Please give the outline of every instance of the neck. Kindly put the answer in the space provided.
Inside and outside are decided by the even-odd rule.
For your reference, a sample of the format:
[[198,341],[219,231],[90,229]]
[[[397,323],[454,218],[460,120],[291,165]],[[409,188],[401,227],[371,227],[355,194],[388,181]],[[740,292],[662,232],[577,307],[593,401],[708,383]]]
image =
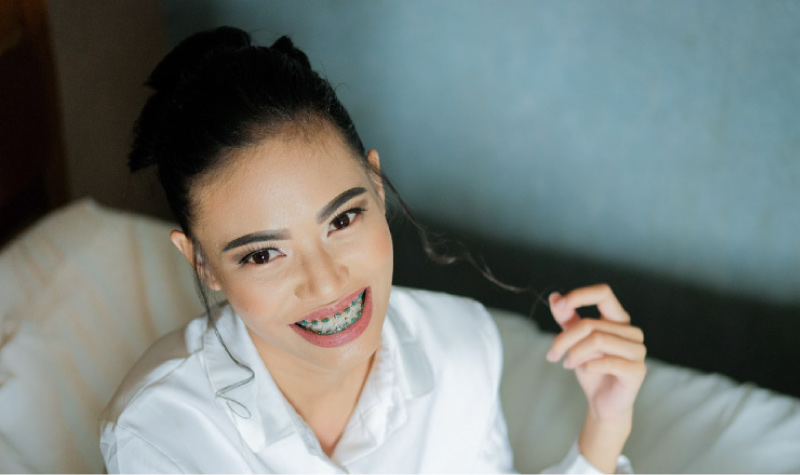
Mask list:
[[366,360],[353,367],[342,369],[329,369],[317,367],[292,357],[288,360],[284,354],[277,357],[267,348],[258,348],[259,352],[274,381],[286,399],[311,428],[317,437],[324,452],[330,457],[355,408],[369,373],[374,357],[374,353]]
[[328,370],[321,368],[304,368],[305,370],[299,370],[298,366],[283,367],[283,365],[265,362],[276,384],[290,403],[303,415],[303,409],[312,409],[317,406],[322,405],[332,397],[349,394],[355,403],[367,378],[374,356],[373,355],[365,361],[353,367],[342,370]]

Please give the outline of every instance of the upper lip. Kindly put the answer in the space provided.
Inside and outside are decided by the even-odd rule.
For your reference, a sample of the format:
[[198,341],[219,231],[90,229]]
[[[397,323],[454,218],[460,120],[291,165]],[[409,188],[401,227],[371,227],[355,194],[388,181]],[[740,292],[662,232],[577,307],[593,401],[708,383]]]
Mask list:
[[298,321],[308,321],[319,320],[337,313],[341,313],[344,309],[348,307],[352,301],[356,299],[362,292],[365,292],[366,288],[363,288],[343,298],[334,304],[317,310],[307,315],[302,319]]

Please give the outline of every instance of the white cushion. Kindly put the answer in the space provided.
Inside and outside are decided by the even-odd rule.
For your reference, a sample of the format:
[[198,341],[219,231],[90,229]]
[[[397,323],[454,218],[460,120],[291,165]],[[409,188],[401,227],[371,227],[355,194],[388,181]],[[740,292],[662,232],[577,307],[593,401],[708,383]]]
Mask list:
[[89,201],[81,201],[50,215],[7,246],[0,255],[0,409],[0,472],[100,472],[104,469],[98,446],[98,416],[131,365],[157,337],[177,327],[200,311],[189,266],[169,240],[170,226],[150,219],[109,211]]

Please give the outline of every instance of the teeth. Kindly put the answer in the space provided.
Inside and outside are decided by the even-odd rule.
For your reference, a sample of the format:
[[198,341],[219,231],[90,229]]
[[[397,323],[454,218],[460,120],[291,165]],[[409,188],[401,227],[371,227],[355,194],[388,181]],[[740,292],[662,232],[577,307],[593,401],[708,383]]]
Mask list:
[[309,331],[322,335],[331,335],[344,330],[354,323],[361,317],[363,309],[364,291],[341,312],[321,319],[311,321],[305,320],[295,323],[299,326]]

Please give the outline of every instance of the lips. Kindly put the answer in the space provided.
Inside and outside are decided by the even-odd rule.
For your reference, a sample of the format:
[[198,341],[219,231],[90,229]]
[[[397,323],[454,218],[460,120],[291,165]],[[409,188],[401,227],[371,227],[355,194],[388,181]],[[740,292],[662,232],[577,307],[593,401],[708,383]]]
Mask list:
[[[308,342],[320,347],[327,348],[342,346],[358,338],[367,328],[371,319],[372,311],[372,302],[371,289],[367,287],[344,298],[336,304],[314,312],[306,316],[303,320],[289,325],[296,333]],[[348,312],[344,311],[348,308],[355,308],[356,315],[349,318],[348,326],[341,325],[338,331],[328,333],[327,329],[335,329],[336,314],[341,315],[342,323],[344,317]],[[356,300],[360,301],[361,305],[351,306]],[[317,332],[323,328],[327,330],[322,334]],[[362,308],[359,316],[358,307]],[[315,329],[314,321],[318,322]],[[328,319],[327,323],[322,321]]]
[[311,331],[320,335],[330,335],[342,331],[352,325],[362,316],[365,291],[362,291],[355,299],[341,310],[323,317],[319,320],[301,320],[295,324],[306,330]]
[[341,313],[357,298],[367,289],[363,288],[343,298],[335,304],[315,311],[307,315],[302,319],[295,323],[319,321],[325,318],[333,317],[336,313]]

